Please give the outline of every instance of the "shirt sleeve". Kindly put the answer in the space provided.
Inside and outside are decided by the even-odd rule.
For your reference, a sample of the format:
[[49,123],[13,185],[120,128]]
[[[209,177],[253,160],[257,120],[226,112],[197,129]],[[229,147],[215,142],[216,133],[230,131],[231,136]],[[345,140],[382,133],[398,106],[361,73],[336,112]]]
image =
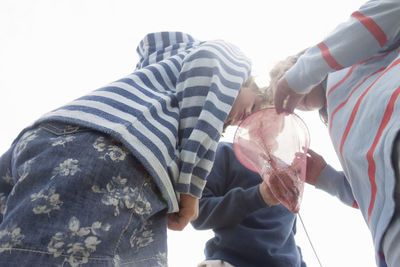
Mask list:
[[263,200],[259,190],[258,185],[247,188],[235,187],[231,189],[227,186],[233,183],[231,179],[236,176],[230,173],[231,168],[230,164],[234,162],[228,150],[224,149],[224,146],[219,146],[217,150],[217,154],[213,168],[207,179],[207,183],[204,189],[202,197],[199,201],[199,216],[192,224],[194,228],[199,230],[214,229],[232,226],[239,224],[247,215],[259,209],[268,207]]
[[328,165],[323,169],[315,187],[324,191],[337,198],[347,205],[355,208],[359,208],[353,194],[351,187],[342,171],[337,171],[329,165]]
[[296,64],[286,73],[285,77],[291,87],[298,93],[306,93],[310,91],[312,87],[322,82],[328,73],[348,67],[353,65],[376,54],[380,51],[384,51],[390,48],[395,44],[399,42],[400,22],[400,1],[396,0],[372,0],[365,3],[359,10],[352,13],[347,22],[341,24],[329,35],[320,43],[310,48],[301,56]]
[[177,82],[177,92],[180,112],[179,139],[179,147],[180,173],[178,179],[175,183],[175,192],[187,194],[200,198],[206,182],[206,178],[212,167],[215,156],[215,151],[222,132],[224,122],[235,100],[241,86],[249,76],[250,70],[250,61],[235,47],[222,41],[205,42],[185,57],[180,75]]

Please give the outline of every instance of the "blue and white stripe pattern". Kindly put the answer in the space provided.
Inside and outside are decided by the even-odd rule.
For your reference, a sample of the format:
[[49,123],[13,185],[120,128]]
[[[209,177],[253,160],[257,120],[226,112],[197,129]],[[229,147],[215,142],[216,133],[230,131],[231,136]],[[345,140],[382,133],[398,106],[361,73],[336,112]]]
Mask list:
[[53,120],[77,124],[107,133],[124,143],[149,171],[168,203],[170,213],[178,210],[177,196],[181,193],[190,194],[199,198],[205,185],[206,178],[212,167],[216,149],[222,130],[224,122],[232,106],[240,88],[250,73],[250,62],[237,48],[223,41],[215,41],[199,42],[188,34],[177,32],[161,32],[148,34],[140,43],[137,49],[140,59],[133,73],[72,102],[43,116],[38,122]]

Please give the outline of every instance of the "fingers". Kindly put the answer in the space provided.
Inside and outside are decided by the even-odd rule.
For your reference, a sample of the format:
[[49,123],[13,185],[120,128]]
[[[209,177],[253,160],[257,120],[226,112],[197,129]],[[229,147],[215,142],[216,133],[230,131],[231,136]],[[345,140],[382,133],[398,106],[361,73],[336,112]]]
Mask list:
[[304,95],[296,93],[290,86],[285,78],[283,78],[279,80],[274,93],[274,102],[275,108],[278,114],[285,112],[289,113],[293,113],[295,108],[297,107],[297,105]]
[[188,218],[184,217],[179,215],[179,213],[170,213],[172,214],[168,214],[168,229],[176,231],[182,231],[187,225],[190,221]]
[[286,111],[285,103],[287,103],[289,96],[290,98],[290,93],[292,90],[289,85],[286,79],[285,78],[281,78],[278,82],[274,94],[274,102],[275,108],[278,114],[279,114]]
[[274,105],[277,113],[279,114],[283,112],[284,111],[284,107],[283,107],[285,100],[287,96],[283,90],[276,89],[278,90],[275,91],[274,100]]
[[309,148],[307,152],[310,156],[310,157],[314,163],[314,164],[318,164],[316,165],[323,167],[321,168],[325,167],[326,163],[324,158],[322,157],[324,156],[322,156],[311,149]]
[[315,186],[323,170],[326,166],[327,164],[322,156],[317,153],[311,149],[309,148],[307,152],[308,153],[307,158],[307,162],[306,181],[307,183]]
[[310,156],[314,157],[319,156],[321,156],[319,154],[314,151],[310,148],[308,148],[307,153],[311,155]]
[[303,95],[291,92],[286,102],[286,107],[285,105],[284,111],[291,114],[292,112],[293,114],[294,110],[297,106],[301,99],[302,99]]
[[294,179],[293,173],[290,174],[285,171],[282,172],[276,172],[270,176],[268,182],[270,186],[271,191],[275,197],[281,201],[288,209],[295,213],[299,210],[299,203],[301,192],[298,187]]
[[184,194],[182,194],[180,198],[180,209],[178,213],[176,213],[168,214],[168,227],[170,230],[181,231],[186,227],[189,222],[195,220],[198,216],[199,208],[198,203],[198,199],[190,195]]

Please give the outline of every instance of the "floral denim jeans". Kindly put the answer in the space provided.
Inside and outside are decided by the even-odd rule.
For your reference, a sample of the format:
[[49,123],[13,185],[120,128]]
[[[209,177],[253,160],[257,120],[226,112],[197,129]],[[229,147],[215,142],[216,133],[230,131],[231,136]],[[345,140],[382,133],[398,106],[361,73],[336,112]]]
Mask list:
[[52,122],[40,125],[25,132],[0,159],[0,266],[14,267],[33,266],[81,266],[85,267],[122,266],[148,267],[155,266],[167,266],[167,220],[166,205],[148,174],[136,158],[120,143],[104,134],[81,127]]

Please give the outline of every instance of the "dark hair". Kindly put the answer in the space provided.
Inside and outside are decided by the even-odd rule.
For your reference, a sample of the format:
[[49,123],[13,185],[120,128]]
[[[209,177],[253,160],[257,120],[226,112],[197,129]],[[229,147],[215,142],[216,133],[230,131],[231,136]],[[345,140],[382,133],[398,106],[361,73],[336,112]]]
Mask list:
[[319,110],[319,115],[322,122],[326,125],[328,125],[328,114],[326,105],[323,105],[325,106],[320,109]]

